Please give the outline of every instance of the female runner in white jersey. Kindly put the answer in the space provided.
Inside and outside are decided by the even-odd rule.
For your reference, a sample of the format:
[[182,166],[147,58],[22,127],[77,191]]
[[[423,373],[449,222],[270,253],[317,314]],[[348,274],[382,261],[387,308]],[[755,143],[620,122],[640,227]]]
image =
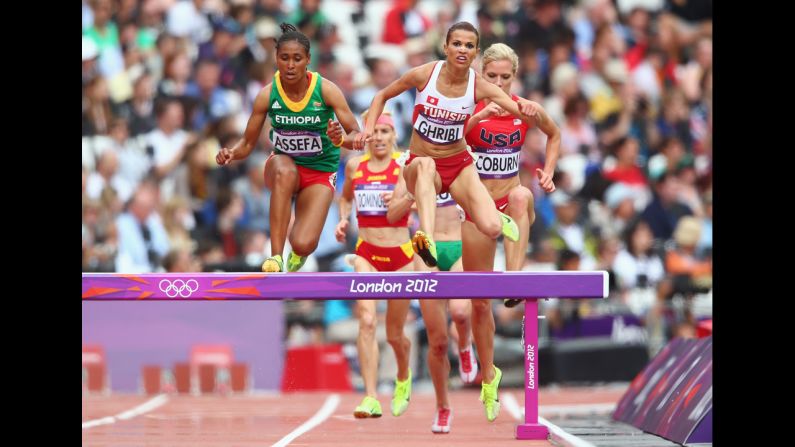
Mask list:
[[478,229],[494,240],[502,233],[512,240],[518,239],[518,227],[509,217],[492,208],[489,193],[479,180],[464,140],[464,125],[472,115],[476,102],[485,99],[492,100],[517,117],[534,115],[537,104],[527,101],[518,104],[497,87],[483,80],[470,66],[477,54],[479,37],[477,30],[467,22],[458,22],[448,29],[445,46],[446,60],[429,63],[412,69],[376,94],[370,108],[372,114],[366,121],[364,131],[355,137],[355,141],[366,141],[371,137],[377,116],[381,113],[386,101],[412,88],[417,88],[409,156],[404,174],[409,192],[415,196],[420,220],[420,229],[412,239],[415,250],[429,267],[437,265],[436,249],[433,239],[436,195],[449,191],[456,202],[471,215]]
[[[495,85],[486,82],[470,67],[478,51],[479,35],[476,29],[468,22],[458,22],[448,29],[445,46],[446,60],[427,64],[414,68],[376,94],[369,109],[373,114],[367,118],[364,131],[356,136],[356,140],[366,141],[371,138],[376,118],[382,110],[386,101],[411,88],[417,89],[409,157],[404,172],[408,192],[415,196],[420,220],[420,228],[412,239],[414,250],[430,268],[438,264],[435,244],[432,239],[435,227],[435,200],[437,194],[449,191],[454,199],[472,218],[478,229],[493,240],[502,234],[515,241],[519,239],[518,228],[511,218],[495,209],[490,195],[479,179],[464,140],[464,127],[479,100],[490,99],[517,117],[533,116],[538,105],[530,102],[517,103]],[[429,355],[429,366],[437,397],[437,415],[431,430],[435,433],[449,433],[451,415],[446,389],[448,364],[444,361],[432,362]],[[443,300],[421,300],[420,304],[432,349],[447,349],[446,315]],[[479,353],[493,347],[494,321],[490,306],[475,306],[473,301],[472,323],[476,347]],[[481,362],[483,374],[481,399],[484,403],[488,420],[493,421],[496,416],[492,409],[498,404],[496,370],[493,365]],[[399,197],[403,202],[412,199]]]

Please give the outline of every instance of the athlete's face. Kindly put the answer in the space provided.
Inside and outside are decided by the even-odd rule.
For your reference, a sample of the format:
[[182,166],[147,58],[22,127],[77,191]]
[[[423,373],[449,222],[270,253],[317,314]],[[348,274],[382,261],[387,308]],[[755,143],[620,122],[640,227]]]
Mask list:
[[389,125],[385,124],[376,124],[372,140],[369,144],[369,150],[374,157],[379,159],[389,155],[395,146],[396,138],[395,130]]
[[447,60],[447,62],[463,68],[468,68],[476,57],[478,48],[477,36],[474,32],[458,29],[453,31],[444,47]]
[[492,61],[483,67],[482,75],[487,81],[500,87],[505,93],[510,95],[511,85],[515,77],[511,60],[500,60]]
[[286,83],[294,83],[306,76],[306,69],[309,62],[310,58],[305,48],[296,41],[288,41],[281,44],[277,53],[277,65],[282,81]]

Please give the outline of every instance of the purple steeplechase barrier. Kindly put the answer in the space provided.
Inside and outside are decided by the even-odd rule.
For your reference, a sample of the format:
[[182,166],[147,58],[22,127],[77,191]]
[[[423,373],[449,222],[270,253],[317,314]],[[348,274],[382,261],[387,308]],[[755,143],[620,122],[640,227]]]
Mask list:
[[525,423],[516,427],[517,439],[546,439],[549,433],[547,427],[538,423],[538,298],[603,298],[607,297],[608,277],[605,271],[580,272],[409,272],[345,273],[281,273],[245,274],[241,273],[167,274],[83,274],[82,301],[126,301],[247,300],[251,301],[291,299],[403,299],[407,298],[430,299],[465,298],[525,298],[525,322],[524,341],[526,374],[525,379]]
[[540,440],[547,439],[549,432],[548,428],[538,422],[538,382],[537,378],[538,364],[538,299],[526,299],[525,304],[525,309],[523,338],[525,362],[525,423],[516,426],[516,439]]
[[225,300],[338,299],[377,299],[498,297],[509,298],[546,297],[569,298],[602,298],[606,296],[607,272],[385,272],[363,273],[273,273],[249,274],[238,273],[160,274],[146,274],[82,273],[82,300],[110,301],[115,300]]

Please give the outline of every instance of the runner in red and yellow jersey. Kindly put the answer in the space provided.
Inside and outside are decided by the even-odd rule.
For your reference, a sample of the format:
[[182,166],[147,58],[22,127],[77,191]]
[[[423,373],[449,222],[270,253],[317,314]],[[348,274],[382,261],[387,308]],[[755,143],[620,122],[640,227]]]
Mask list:
[[[345,165],[345,178],[339,203],[340,221],[334,233],[339,242],[345,241],[352,206],[355,200],[359,233],[353,265],[356,272],[385,272],[414,270],[414,256],[408,230],[408,209],[404,210],[402,216],[393,223],[387,222],[387,209],[396,186],[403,181],[400,167],[396,161],[400,154],[396,150],[396,134],[393,120],[389,114],[385,113],[378,118],[366,155],[351,158]],[[357,300],[359,327],[357,343],[361,373],[364,382],[366,395],[361,403],[353,412],[356,418],[379,417],[383,414],[376,390],[379,350],[376,338],[376,300]],[[387,300],[386,327],[386,337],[396,356],[398,369],[391,409],[393,416],[400,416],[408,407],[411,391],[411,371],[409,367],[410,340],[404,335],[403,329],[409,309],[410,299]]]

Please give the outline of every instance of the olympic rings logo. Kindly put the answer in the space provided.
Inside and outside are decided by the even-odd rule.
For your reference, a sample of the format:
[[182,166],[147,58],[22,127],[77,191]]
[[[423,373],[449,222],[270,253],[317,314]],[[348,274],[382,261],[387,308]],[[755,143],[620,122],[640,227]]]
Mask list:
[[199,289],[198,282],[194,279],[190,279],[186,281],[179,279],[174,280],[173,282],[167,279],[160,280],[159,287],[160,291],[164,292],[169,298],[174,298],[178,295],[185,299],[189,297]]

